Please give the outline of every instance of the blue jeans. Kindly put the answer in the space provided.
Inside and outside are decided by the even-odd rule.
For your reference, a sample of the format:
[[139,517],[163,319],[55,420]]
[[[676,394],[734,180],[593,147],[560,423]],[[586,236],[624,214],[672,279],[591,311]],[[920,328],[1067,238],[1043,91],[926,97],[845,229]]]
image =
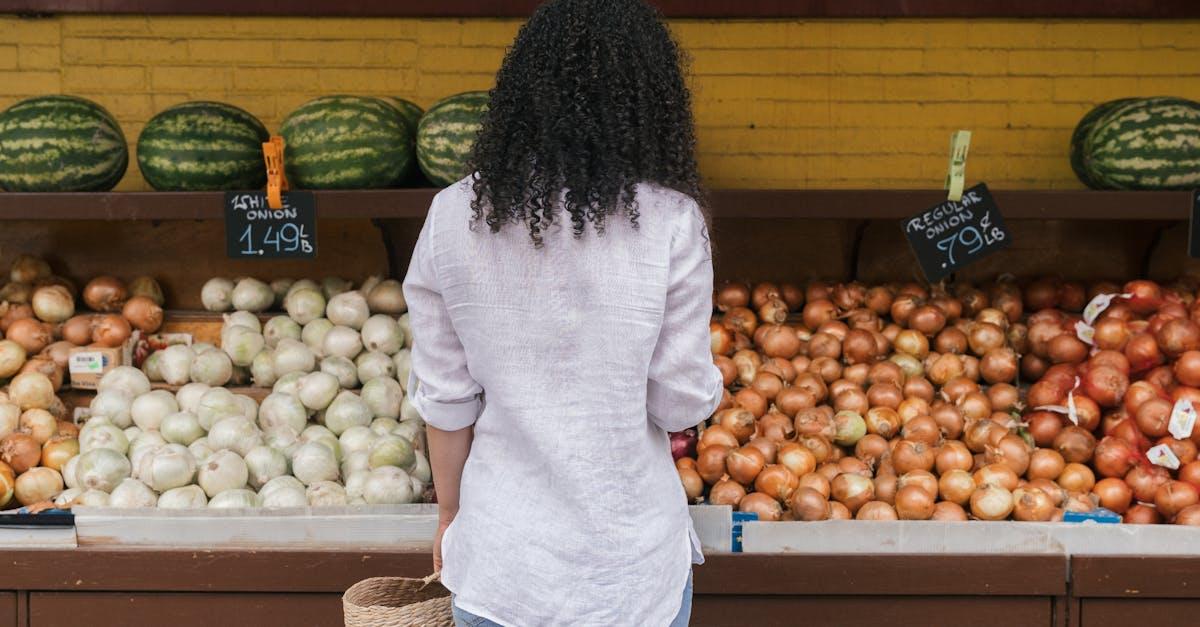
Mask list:
[[[682,604],[677,615],[669,627],[687,627],[690,619],[693,591],[692,575],[690,571],[683,594]],[[452,605],[455,627],[499,627],[496,623],[481,617],[476,616],[460,609],[457,605]]]

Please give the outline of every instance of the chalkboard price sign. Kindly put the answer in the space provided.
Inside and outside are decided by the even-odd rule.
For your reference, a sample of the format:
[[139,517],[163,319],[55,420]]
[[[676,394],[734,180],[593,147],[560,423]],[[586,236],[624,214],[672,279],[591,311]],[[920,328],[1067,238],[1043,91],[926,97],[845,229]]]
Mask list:
[[1188,255],[1192,258],[1200,258],[1200,232],[1197,231],[1200,229],[1200,190],[1193,190],[1192,195],[1193,202],[1190,216],[1188,246]]
[[985,184],[981,183],[963,192],[961,201],[945,201],[903,222],[903,230],[928,281],[936,282],[984,256],[1007,247],[1011,242],[1011,234],[1006,230],[1001,214]]
[[282,193],[282,209],[271,209],[268,205],[266,193],[261,191],[227,192],[225,196],[225,225],[228,256],[232,258],[316,258],[316,214],[315,199],[312,193],[296,191]]

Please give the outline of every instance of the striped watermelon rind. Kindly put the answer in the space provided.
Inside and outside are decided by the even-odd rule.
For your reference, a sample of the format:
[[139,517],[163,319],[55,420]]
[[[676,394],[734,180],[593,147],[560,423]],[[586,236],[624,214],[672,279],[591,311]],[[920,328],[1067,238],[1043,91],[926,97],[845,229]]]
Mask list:
[[1156,97],[1123,102],[1111,108],[1096,120],[1084,143],[1083,166],[1089,177],[1098,187],[1110,189],[1189,189],[1200,185],[1200,103],[1180,98]]
[[1084,159],[1084,152],[1086,140],[1096,121],[1115,107],[1137,99],[1131,98],[1124,98],[1102,103],[1087,112],[1074,129],[1070,142],[1070,164],[1075,174],[1087,187],[1095,189],[1099,186],[1090,176],[1085,166]]
[[478,91],[459,94],[442,100],[431,107],[419,121],[417,136],[417,154],[419,166],[430,182],[438,186],[448,186],[468,175],[467,165],[489,101],[489,92]]
[[128,166],[129,157],[126,139],[117,121],[103,106],[86,99],[65,94],[30,98],[16,103],[0,114],[0,188],[14,192],[74,192],[111,190],[122,178]]
[[414,103],[402,98],[389,96],[384,98],[385,101],[392,105],[398,110],[415,139],[415,137],[420,118],[424,115],[424,110]]
[[165,191],[200,191],[257,189],[265,186],[266,174],[261,144],[269,139],[269,132],[257,118],[241,108],[220,102],[195,101],[178,104],[157,114],[147,123],[137,141],[137,162],[144,178],[155,189]]
[[413,150],[405,122],[397,109],[381,98],[338,95],[318,98],[306,103],[287,116],[279,130],[285,141],[285,168],[290,183],[298,187],[313,189],[347,189],[384,188],[396,184],[412,165]]

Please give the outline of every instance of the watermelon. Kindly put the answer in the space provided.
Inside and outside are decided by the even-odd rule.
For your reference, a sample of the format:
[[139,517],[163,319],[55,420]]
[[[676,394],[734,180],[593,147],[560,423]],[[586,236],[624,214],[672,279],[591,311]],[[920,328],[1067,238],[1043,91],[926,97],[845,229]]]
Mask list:
[[17,192],[48,192],[107,191],[113,188],[123,176],[128,165],[128,147],[122,130],[111,114],[96,102],[74,96],[56,95],[26,99],[15,104],[0,114],[0,189]]
[[447,186],[469,175],[468,163],[490,97],[487,92],[478,91],[460,94],[444,99],[433,106],[423,115],[418,126],[417,139],[417,153],[419,166],[431,183],[440,186]]
[[419,106],[408,100],[396,97],[386,97],[385,99],[388,103],[393,105],[400,113],[415,139],[418,123],[424,112]]
[[190,191],[260,189],[266,184],[266,173],[261,145],[270,138],[266,127],[251,114],[235,106],[218,102],[197,101],[178,104],[157,114],[147,123],[137,141],[137,162],[144,178],[154,189],[168,191]]
[[1085,141],[1096,120],[1117,106],[1135,100],[1131,98],[1124,98],[1099,104],[1083,116],[1073,132],[1070,142],[1070,162],[1072,169],[1078,178],[1089,188],[1097,188],[1097,183],[1091,180],[1084,166],[1083,154]]
[[307,102],[287,116],[282,124],[281,133],[285,141],[285,168],[290,183],[297,187],[315,189],[339,189],[382,188],[394,185],[408,173],[413,161],[413,149],[408,129],[399,111],[391,104],[380,98],[338,95],[323,97]]
[[1081,161],[1088,179],[1098,187],[1108,189],[1184,189],[1200,186],[1200,103],[1179,98],[1160,97],[1132,100],[1115,104],[1096,119],[1084,140]]

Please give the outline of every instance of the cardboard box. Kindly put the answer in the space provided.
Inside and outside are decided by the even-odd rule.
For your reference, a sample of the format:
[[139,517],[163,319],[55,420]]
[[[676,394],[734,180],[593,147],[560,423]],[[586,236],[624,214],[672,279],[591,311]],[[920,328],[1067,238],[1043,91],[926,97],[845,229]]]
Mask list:
[[90,347],[76,347],[69,350],[68,369],[72,388],[92,390],[96,389],[101,378],[104,374],[124,363],[123,354],[124,348]]

